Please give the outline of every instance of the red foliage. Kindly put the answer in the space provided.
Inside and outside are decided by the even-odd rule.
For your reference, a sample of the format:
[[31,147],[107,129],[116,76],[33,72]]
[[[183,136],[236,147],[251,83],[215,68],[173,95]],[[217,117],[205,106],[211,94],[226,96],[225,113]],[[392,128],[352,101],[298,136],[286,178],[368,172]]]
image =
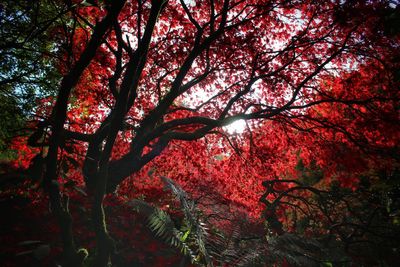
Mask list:
[[[60,193],[70,196],[77,240],[87,247],[95,249],[94,234],[87,221],[93,204],[90,200],[97,190],[103,168],[109,171],[102,196],[119,186],[115,195],[107,197],[104,203],[108,216],[109,230],[128,260],[154,266],[174,265],[177,261],[176,254],[155,253],[166,249],[152,237],[149,231],[137,225],[138,217],[124,204],[131,199],[140,198],[171,211],[172,198],[164,193],[159,177],[166,176],[180,184],[198,203],[206,215],[234,216],[245,213],[251,220],[259,220],[265,207],[258,202],[264,191],[261,181],[277,179],[298,179],[303,173],[298,169],[300,160],[306,169],[317,169],[323,174],[318,184],[322,189],[337,180],[342,187],[357,189],[360,175],[379,166],[395,164],[387,153],[397,148],[400,136],[396,74],[399,38],[385,33],[385,21],[391,9],[382,1],[221,1],[170,1],[160,8],[158,1],[128,1],[100,37],[92,57],[89,51],[98,31],[117,5],[101,1],[96,6],[76,6],[74,11],[79,24],[71,37],[72,50],[65,54],[59,68],[64,77],[59,92],[68,92],[66,96],[60,93],[56,103],[49,98],[38,104],[38,117],[45,118],[48,126],[39,141],[56,151],[57,170],[51,175],[47,168],[45,181],[58,181]],[[14,165],[27,168],[39,149],[28,147],[22,138],[16,138],[11,146],[19,155]],[[242,133],[231,134],[227,125],[238,119],[247,120],[247,129]],[[283,212],[277,210],[278,219],[284,222]],[[281,183],[282,190],[290,188],[290,184]],[[94,190],[89,183],[98,184]],[[47,147],[41,152],[47,155]]]

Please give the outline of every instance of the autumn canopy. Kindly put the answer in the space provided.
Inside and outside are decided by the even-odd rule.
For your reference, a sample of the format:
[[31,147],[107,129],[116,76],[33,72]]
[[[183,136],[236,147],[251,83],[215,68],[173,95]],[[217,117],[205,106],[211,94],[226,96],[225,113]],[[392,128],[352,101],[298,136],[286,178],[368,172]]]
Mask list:
[[[70,266],[359,266],[393,266],[400,257],[400,237],[399,92],[400,71],[399,28],[400,15],[398,1],[332,0],[134,0],[93,1],[69,0],[35,0],[1,4],[2,33],[5,37],[0,46],[5,61],[0,66],[1,98],[21,111],[27,80],[36,102],[21,112],[18,131],[1,130],[8,139],[5,150],[12,154],[4,163],[18,174],[15,179],[2,170],[1,200],[8,205],[18,205],[10,197],[26,199],[24,215],[48,226],[47,234],[40,234],[40,226],[29,230],[29,239],[39,240],[42,245],[34,245],[30,254],[20,253],[28,238],[13,238],[11,232],[2,232],[8,239],[5,249],[17,255],[6,260],[7,267],[17,262]],[[13,112],[3,118],[12,121]],[[18,34],[11,28],[21,26]]]

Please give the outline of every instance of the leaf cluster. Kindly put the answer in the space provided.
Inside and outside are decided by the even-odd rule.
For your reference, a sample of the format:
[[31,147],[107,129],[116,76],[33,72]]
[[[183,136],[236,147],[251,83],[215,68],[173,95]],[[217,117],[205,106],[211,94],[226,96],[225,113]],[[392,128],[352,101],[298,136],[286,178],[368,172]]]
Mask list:
[[60,1],[44,0],[26,1],[18,0],[16,1],[6,1],[0,4],[0,104],[2,125],[0,127],[0,149],[5,149],[10,138],[18,134],[25,125],[27,120],[31,120],[37,104],[37,100],[55,94],[60,74],[56,67],[57,62],[59,62],[60,50],[57,39],[56,29],[62,26],[65,7],[61,6]]

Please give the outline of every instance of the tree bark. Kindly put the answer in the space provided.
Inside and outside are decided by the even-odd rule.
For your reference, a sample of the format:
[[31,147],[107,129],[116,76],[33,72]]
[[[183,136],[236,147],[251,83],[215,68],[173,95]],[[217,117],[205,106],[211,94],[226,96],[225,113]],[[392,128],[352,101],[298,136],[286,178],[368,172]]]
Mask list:
[[72,89],[77,83],[83,72],[94,57],[98,48],[103,41],[103,37],[119,14],[125,2],[124,0],[113,1],[108,13],[95,27],[91,39],[75,65],[68,74],[63,77],[51,118],[50,123],[52,132],[49,141],[49,147],[46,159],[46,170],[43,181],[45,190],[48,191],[51,208],[57,219],[60,226],[64,250],[65,266],[69,266],[74,267],[81,266],[83,259],[80,257],[75,245],[72,228],[72,218],[68,206],[68,198],[62,197],[57,180],[58,174],[58,152],[64,141],[64,124],[66,120],[68,101]]

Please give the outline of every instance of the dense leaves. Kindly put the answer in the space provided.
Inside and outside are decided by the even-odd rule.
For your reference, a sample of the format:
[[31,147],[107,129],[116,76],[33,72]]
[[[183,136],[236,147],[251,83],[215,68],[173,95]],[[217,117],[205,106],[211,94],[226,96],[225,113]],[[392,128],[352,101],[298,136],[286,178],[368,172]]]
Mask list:
[[59,63],[62,49],[61,44],[65,37],[61,32],[57,32],[56,28],[66,26],[66,20],[71,20],[66,15],[68,9],[66,5],[55,1],[5,1],[0,6],[0,56],[1,60],[0,67],[0,79],[1,115],[2,125],[0,129],[1,139],[0,147],[3,151],[14,135],[22,134],[28,120],[32,120],[38,105],[37,101],[55,93],[61,76],[56,67]]
[[[63,251],[59,261],[62,266],[106,266],[110,262],[116,266],[134,265],[161,266],[188,262],[184,257],[192,256],[192,262],[209,266],[219,263],[237,266],[275,264],[285,265],[342,264],[366,261],[369,249],[384,248],[372,260],[380,258],[385,265],[396,261],[399,244],[387,237],[398,233],[398,199],[399,87],[398,5],[393,1],[207,1],[142,1],[40,1],[2,5],[5,40],[12,50],[4,50],[10,60],[21,62],[10,68],[4,62],[1,79],[17,78],[16,83],[6,82],[12,97],[6,97],[4,118],[8,121],[13,108],[22,111],[23,93],[30,91],[43,97],[34,104],[35,122],[24,125],[35,130],[29,137],[14,138],[11,148],[19,155],[13,166],[27,169],[27,174],[34,182],[34,187],[28,190],[28,197],[36,197],[41,204],[47,196],[59,230]],[[150,228],[186,253],[181,260],[174,251],[161,246],[146,228],[146,220],[150,215]],[[211,243],[224,244],[219,251],[207,246],[200,221],[206,223],[212,232]],[[58,97],[43,96],[42,81],[58,87]],[[160,176],[178,198],[182,209],[177,209],[178,202],[163,191]],[[23,41],[16,32],[30,23],[33,28]],[[30,45],[35,52],[21,54],[20,45]],[[3,191],[6,197],[22,191],[22,187]],[[150,214],[135,213],[131,203]],[[20,84],[35,80],[30,90]]]

